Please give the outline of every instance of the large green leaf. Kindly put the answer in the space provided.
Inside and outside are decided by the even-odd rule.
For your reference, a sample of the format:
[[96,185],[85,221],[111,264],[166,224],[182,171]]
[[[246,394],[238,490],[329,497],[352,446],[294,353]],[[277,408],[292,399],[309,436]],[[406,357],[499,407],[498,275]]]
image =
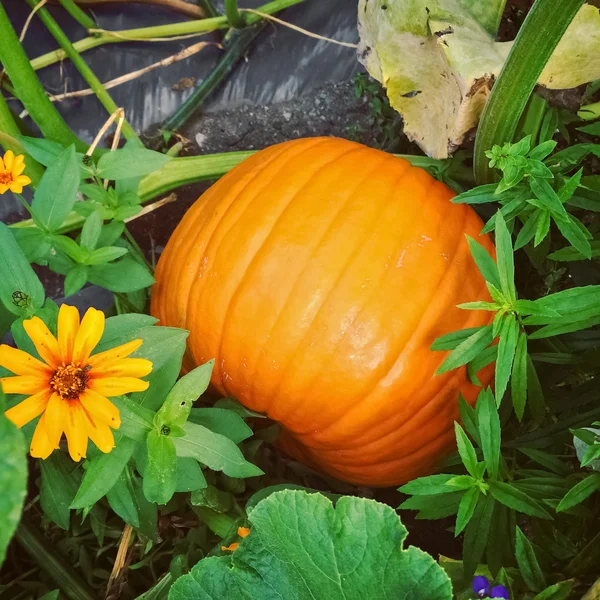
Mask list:
[[6,549],[19,522],[26,493],[27,473],[26,448],[23,433],[10,421],[4,416],[5,404],[5,399],[0,385],[0,521],[0,567],[4,561]]
[[249,515],[251,534],[241,541],[239,548],[231,555],[204,559],[175,583],[169,594],[169,600],[220,600],[227,598],[271,600],[285,598],[299,600],[327,599],[362,600],[369,598],[448,600],[452,599],[452,586],[449,578],[432,557],[415,547],[402,548],[407,532],[396,513],[389,507],[371,500],[343,496],[335,506],[325,496],[298,491],[286,490],[274,493],[258,504]]
[[[404,116],[404,132],[434,158],[445,158],[461,144],[467,132],[477,124],[495,79],[499,74],[514,42],[495,42],[495,35],[506,0],[359,0],[359,30],[361,39],[358,56],[371,75],[385,86],[391,105]],[[537,82],[553,89],[572,88],[600,77],[600,14],[597,8],[585,4],[571,24]]]
[[62,452],[53,452],[47,459],[40,461],[41,476],[40,499],[40,504],[45,515],[64,530],[68,530],[70,523],[70,506],[77,492],[80,478],[75,475],[75,471],[79,466],[71,460]]

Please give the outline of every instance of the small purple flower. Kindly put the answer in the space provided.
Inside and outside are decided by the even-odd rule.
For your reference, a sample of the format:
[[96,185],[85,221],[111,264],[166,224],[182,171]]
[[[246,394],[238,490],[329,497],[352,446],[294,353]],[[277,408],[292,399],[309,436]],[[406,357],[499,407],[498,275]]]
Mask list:
[[486,577],[481,576],[474,577],[472,588],[478,598],[484,598],[488,596],[489,588],[490,584]]
[[499,585],[492,588],[490,594],[490,599],[500,599],[509,600],[509,592],[503,585]]

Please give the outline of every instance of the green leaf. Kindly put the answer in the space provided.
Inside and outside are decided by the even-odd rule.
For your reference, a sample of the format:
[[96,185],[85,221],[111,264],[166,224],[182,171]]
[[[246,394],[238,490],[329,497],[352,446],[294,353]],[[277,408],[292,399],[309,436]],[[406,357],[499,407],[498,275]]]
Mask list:
[[[545,118],[549,115],[551,120],[554,109],[550,109],[546,114],[544,118],[544,122],[542,124],[542,131],[540,134],[540,138],[544,141],[529,152],[529,158],[536,160],[543,160],[553,152],[557,144],[552,138],[556,127],[550,125],[549,120]],[[548,129],[547,133],[543,132],[544,126]]]
[[526,221],[517,236],[514,247],[515,251],[522,248],[528,244],[535,236],[538,222],[540,215],[540,211],[536,211],[528,216]]
[[112,221],[114,222],[103,225],[97,242],[97,246],[102,247],[109,246],[113,246],[123,233],[125,226],[123,222]]
[[154,430],[149,432],[147,439],[148,462],[143,481],[143,489],[145,497],[151,502],[158,504],[167,504],[175,492],[177,477],[177,459],[175,446],[171,438]]
[[578,483],[572,488],[569,491],[560,502],[556,510],[558,512],[563,512],[581,503],[596,491],[600,490],[600,473],[592,473]]
[[489,494],[479,501],[473,515],[465,529],[463,548],[463,555],[465,575],[465,579],[470,579],[473,575],[480,561],[484,555],[490,533],[490,528],[495,505],[495,499]]
[[[104,247],[94,250],[86,259],[84,264],[91,265],[104,265],[121,257],[128,253],[127,248],[121,247]],[[98,268],[94,273],[98,274]]]
[[64,293],[65,297],[71,296],[78,292],[87,282],[88,276],[88,268],[84,265],[75,265],[70,268],[66,275],[64,283]]
[[437,474],[429,476],[417,478],[397,489],[403,494],[418,495],[432,495],[445,494],[454,491],[454,490],[446,484],[456,476],[448,474]]
[[80,164],[75,152],[74,146],[70,146],[63,151],[47,169],[36,189],[32,203],[32,209],[40,223],[50,232],[56,232],[63,223],[73,208],[80,183]]
[[102,178],[111,180],[128,179],[145,175],[156,171],[165,165],[170,159],[170,157],[154,151],[143,148],[123,148],[103,155],[98,162],[97,166],[98,174]]
[[47,234],[36,227],[27,227],[25,228],[15,228],[11,230],[14,237],[24,255],[28,262],[34,262],[43,259],[51,249],[51,243],[48,238]]
[[100,341],[93,353],[96,354],[102,352],[138,338],[142,330],[149,331],[155,331],[157,328],[151,326],[157,323],[157,319],[149,315],[141,314],[126,314],[107,318],[105,324],[104,332]]
[[133,483],[133,479],[129,468],[125,467],[120,473],[111,489],[107,492],[106,496],[110,506],[115,513],[128,524],[138,529],[140,525],[140,517],[138,504]]
[[207,483],[199,464],[195,459],[187,457],[177,457],[176,487],[175,492],[189,492],[207,487]]
[[457,346],[475,333],[479,331],[482,327],[474,327],[452,332],[444,335],[436,339],[433,343],[430,348],[433,351],[443,351],[454,350]]
[[45,515],[62,529],[68,530],[70,523],[70,506],[77,492],[78,480],[74,473],[77,466],[61,452],[53,452],[47,459],[40,461],[41,478],[40,495],[40,505]]
[[595,136],[599,136],[600,134],[600,121],[582,127],[578,127],[577,130],[587,134]]
[[552,519],[551,515],[529,496],[523,492],[511,485],[500,481],[489,481],[489,490],[491,494],[496,500],[509,507],[519,512],[532,516],[544,519]]
[[[573,247],[566,247],[551,253],[548,255],[548,259],[563,262],[569,262],[586,260],[587,258],[580,251]],[[600,240],[595,240],[590,242],[591,254],[591,258],[597,258],[600,254]]]
[[117,262],[101,265],[95,265],[90,271],[90,282],[114,292],[121,293],[126,293],[135,291],[149,287],[154,284],[154,278],[147,268],[128,256]]
[[16,136],[19,141],[27,153],[38,162],[47,167],[51,165],[57,158],[60,154],[64,152],[64,147],[60,144],[49,139],[24,136]]
[[487,184],[482,186],[478,186],[460,194],[451,199],[451,203],[462,204],[479,204],[499,201],[498,195],[495,194],[497,186],[497,184]]
[[[474,486],[478,483],[476,478],[469,475],[459,475],[453,477],[447,482],[447,486],[457,489],[461,490],[465,490],[469,489]],[[473,470],[477,473],[477,464]]]
[[568,600],[575,585],[575,581],[563,581],[548,587],[533,598],[533,600]]
[[551,215],[549,211],[545,210],[539,210],[534,240],[534,247],[538,247],[544,240],[547,236],[550,230],[551,219]]
[[556,223],[563,236],[568,240],[577,251],[587,259],[591,259],[592,255],[592,251],[590,243],[582,229],[583,225],[578,225],[576,220],[573,216],[569,215],[569,219],[565,221],[557,220]]
[[558,196],[560,200],[564,203],[568,201],[573,195],[579,186],[580,185],[583,172],[583,167],[578,172],[571,177],[566,179],[564,184],[558,192]]
[[477,487],[473,487],[467,491],[460,502],[455,529],[455,537],[457,537],[464,529],[468,524],[472,518],[481,494],[481,490]]
[[321,598],[331,600],[362,600],[366,598],[392,598],[402,600],[419,597],[431,600],[449,600],[453,597],[450,579],[432,557],[414,547],[402,548],[407,532],[397,515],[390,507],[371,500],[351,497],[341,497],[335,507],[322,495],[288,490],[274,493],[259,503],[249,515],[251,535],[242,540],[238,549],[232,555],[207,558],[199,562],[192,571],[175,582],[169,594],[169,600],[243,598],[292,598],[299,600]]
[[121,418],[121,425],[119,433],[137,442],[145,442],[147,433],[154,428],[153,420],[155,413],[150,410],[145,408],[126,396],[114,397],[110,399],[119,410]]
[[18,316],[24,316],[29,315],[30,309],[38,309],[42,307],[45,297],[44,289],[39,279],[23,255],[10,230],[6,225],[0,222],[0,255],[2,259],[0,263],[0,300],[9,311]]
[[449,493],[431,496],[414,496],[409,498],[402,503],[399,508],[401,510],[418,510],[417,519],[441,519],[457,514],[461,500],[464,495],[464,491],[457,491]]
[[205,392],[208,387],[214,365],[214,360],[211,360],[188,373],[177,382],[169,393],[165,401],[157,413],[158,428],[164,424],[171,426],[175,425],[180,427],[184,425],[188,418],[194,402]]
[[481,447],[477,416],[473,407],[468,404],[461,393],[459,396],[459,412],[462,423],[470,437],[474,440],[477,445]]
[[499,271],[497,264],[485,248],[471,237],[466,236],[472,256],[476,263],[478,268],[486,281],[490,283],[498,289],[501,289],[501,285]]
[[478,356],[485,348],[491,344],[493,340],[492,333],[492,326],[488,325],[479,330],[457,346],[446,358],[435,374],[441,374],[467,364]]
[[199,489],[192,493],[190,501],[193,506],[205,507],[219,513],[224,513],[230,511],[233,505],[233,498],[232,494],[218,490],[214,485],[209,485],[203,489]]
[[474,477],[476,477],[477,457],[474,447],[461,426],[456,421],[454,425],[457,444],[459,454],[464,465],[468,472]]
[[115,440],[116,447],[109,453],[101,454],[87,462],[87,467],[83,480],[71,505],[70,509],[82,509],[92,506],[112,489],[132,455],[135,446],[135,442],[125,437]]
[[86,220],[82,228],[81,235],[81,246],[90,252],[96,249],[103,226],[103,221],[99,211],[94,211]]
[[511,395],[515,413],[519,421],[523,421],[522,420],[527,399],[527,374],[528,364],[527,341],[527,335],[524,331],[520,331],[517,343],[511,381]]
[[588,447],[584,453],[580,465],[582,468],[590,465],[600,458],[600,442]]
[[215,408],[223,408],[235,412],[239,416],[243,418],[260,418],[262,419],[267,418],[266,415],[250,410],[245,407],[233,398],[223,398],[216,401],[214,405]]
[[264,472],[254,465],[246,461],[238,447],[227,437],[217,434],[202,426],[189,422],[184,425],[185,437],[175,439],[174,441],[178,456],[194,458],[203,464],[216,471],[221,471],[232,477],[251,477],[260,475]]
[[536,556],[534,549],[531,543],[523,533],[521,529],[517,525],[516,532],[516,559],[524,581],[530,590],[536,592],[546,587],[545,578]]
[[558,458],[545,452],[532,448],[518,448],[519,451],[529,458],[553,472],[564,477],[570,474],[570,470],[564,462]]
[[192,409],[189,417],[189,421],[204,426],[215,433],[223,435],[227,437],[237,444],[252,436],[253,432],[240,416],[231,410],[220,408],[201,408],[197,409]]
[[481,441],[481,446],[489,477],[492,479],[497,479],[500,460],[501,432],[500,421],[495,400],[493,395],[489,389],[480,392],[476,405],[476,414],[479,425],[479,434]]
[[513,313],[507,313],[503,319],[499,333],[498,354],[496,362],[495,385],[496,400],[500,403],[507,387],[511,374],[520,332],[520,326]]
[[496,215],[496,241],[497,263],[500,285],[500,289],[504,296],[513,303],[516,301],[516,291],[514,281],[514,259],[511,236],[507,228],[507,226],[500,210]]
[[19,523],[27,489],[27,470],[26,447],[23,433],[4,415],[5,407],[5,398],[0,385],[0,517],[0,567],[4,561],[8,545]]
[[130,334],[129,339],[143,339],[143,344],[132,356],[150,360],[153,364],[153,370],[146,379],[150,382],[149,388],[143,392],[137,392],[130,395],[132,401],[148,409],[156,410],[161,406],[177,379],[181,369],[182,358],[186,348],[187,331],[181,329],[162,327],[147,327],[142,330],[134,331]]
[[539,179],[531,178],[530,183],[531,189],[536,197],[551,214],[556,217],[557,223],[561,220],[565,221],[568,220],[568,215],[560,199],[549,183],[544,179]]

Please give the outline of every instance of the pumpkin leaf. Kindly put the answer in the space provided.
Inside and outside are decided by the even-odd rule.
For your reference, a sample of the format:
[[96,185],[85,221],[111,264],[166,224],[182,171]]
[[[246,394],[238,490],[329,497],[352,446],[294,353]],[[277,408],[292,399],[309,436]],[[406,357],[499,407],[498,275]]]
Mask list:
[[[403,115],[405,133],[431,157],[444,159],[461,145],[467,132],[477,125],[495,79],[499,74],[514,42],[495,42],[496,31],[505,4],[505,0],[491,0],[485,3],[478,0],[359,0],[359,59],[371,75],[385,86],[391,106]],[[596,7],[585,4],[573,20],[538,79],[538,83],[553,89],[572,88],[600,77],[600,60],[587,58],[600,56],[600,13]]]
[[19,522],[26,494],[27,473],[26,447],[23,433],[4,415],[5,407],[5,397],[0,384],[0,487],[2,491],[0,495],[0,567],[4,561],[6,550]]
[[169,600],[240,598],[260,598],[265,600],[278,598],[348,600],[368,598],[393,598],[397,600],[420,597],[430,600],[451,600],[452,586],[448,577],[431,556],[414,547],[402,548],[407,532],[396,513],[388,506],[363,498],[341,497],[335,506],[321,494],[311,494],[301,491],[284,490],[272,494],[257,505],[248,516],[251,533],[241,541],[238,549],[230,555],[203,559],[187,574],[176,581],[169,594]]

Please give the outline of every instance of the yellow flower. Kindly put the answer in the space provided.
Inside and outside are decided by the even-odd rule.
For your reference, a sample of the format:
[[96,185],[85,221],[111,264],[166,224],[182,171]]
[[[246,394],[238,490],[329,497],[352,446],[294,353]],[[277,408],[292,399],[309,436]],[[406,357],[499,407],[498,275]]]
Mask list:
[[0,379],[5,394],[28,394],[28,398],[4,413],[17,427],[21,427],[40,415],[31,443],[30,452],[33,457],[45,459],[57,448],[64,431],[70,455],[75,462],[85,458],[89,437],[102,452],[109,453],[115,445],[111,429],[120,428],[120,410],[106,398],[148,389],[149,383],[140,379],[151,372],[153,363],[144,359],[127,357],[142,345],[142,340],[135,340],[107,351],[92,355],[103,334],[105,322],[104,313],[90,307],[81,321],[77,307],[62,305],[58,314],[57,338],[52,334],[44,322],[37,316],[23,322],[24,329],[34,344],[43,362],[21,350],[0,344],[0,365],[17,375]]
[[24,186],[31,183],[30,178],[22,174],[25,168],[24,159],[24,155],[19,155],[15,157],[14,153],[9,149],[5,154],[3,159],[0,157],[0,195],[9,190],[15,193],[21,193]]

